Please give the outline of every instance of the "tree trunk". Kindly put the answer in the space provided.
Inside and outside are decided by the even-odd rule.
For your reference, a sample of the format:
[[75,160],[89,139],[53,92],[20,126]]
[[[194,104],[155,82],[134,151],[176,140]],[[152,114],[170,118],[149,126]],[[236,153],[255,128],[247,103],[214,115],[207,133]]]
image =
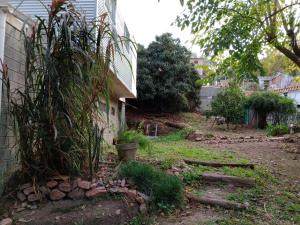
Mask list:
[[267,125],[267,114],[265,113],[259,113],[258,116],[258,128],[263,129],[265,129]]

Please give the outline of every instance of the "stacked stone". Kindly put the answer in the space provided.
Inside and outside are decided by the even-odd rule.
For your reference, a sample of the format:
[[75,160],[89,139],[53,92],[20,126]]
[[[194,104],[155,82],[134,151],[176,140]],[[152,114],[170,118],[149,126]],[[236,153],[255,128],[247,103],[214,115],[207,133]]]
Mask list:
[[130,184],[125,179],[119,180],[109,180],[105,183],[102,178],[94,179],[91,181],[81,179],[81,178],[71,181],[69,177],[66,176],[52,177],[48,182],[42,185],[38,185],[34,186],[30,183],[25,184],[20,187],[17,193],[17,197],[22,204],[33,203],[44,200],[58,201],[64,199],[68,199],[77,200],[85,198],[95,198],[104,195],[108,193],[128,195],[127,196],[131,199],[136,201],[140,205],[140,209],[143,211],[146,206],[146,203],[149,199],[149,197],[137,191],[134,184]]

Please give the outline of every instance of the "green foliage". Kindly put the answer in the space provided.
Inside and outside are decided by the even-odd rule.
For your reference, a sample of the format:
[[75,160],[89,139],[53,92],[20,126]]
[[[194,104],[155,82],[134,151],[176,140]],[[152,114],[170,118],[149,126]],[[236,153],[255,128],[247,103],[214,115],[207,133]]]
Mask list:
[[230,123],[237,124],[242,122],[243,117],[245,113],[245,105],[246,99],[244,94],[240,89],[236,88],[226,88],[225,90],[219,93],[213,101],[211,105],[212,107],[212,111],[213,115],[217,116],[221,116],[225,118],[225,123],[226,121],[227,125]]
[[127,163],[120,168],[119,174],[121,177],[132,178],[137,186],[138,190],[150,196],[151,197],[151,201],[154,205],[162,210],[166,208],[178,207],[182,205],[183,197],[183,187],[181,181],[176,177],[167,175],[163,172],[156,169],[149,165],[134,161]]
[[281,1],[273,0],[269,1],[261,0],[250,1],[238,0],[219,0],[215,1],[179,0],[185,4],[186,9],[177,19],[177,25],[183,29],[190,28],[192,33],[195,34],[195,41],[203,50],[205,54],[210,56],[217,61],[216,76],[223,76],[237,80],[239,82],[242,80],[255,80],[257,76],[264,73],[258,56],[263,52],[266,46],[270,46],[277,50],[294,63],[296,67],[300,67],[300,49],[297,41],[299,38],[298,25],[300,21],[299,17],[300,7],[300,2]]
[[193,110],[199,103],[199,93],[200,87],[197,81],[199,77],[193,66],[190,62],[191,53],[186,48],[181,45],[179,40],[172,38],[171,34],[167,33],[160,36],[156,37],[156,41],[152,42],[147,49],[140,45],[138,49],[137,90],[138,96],[137,101],[132,101],[132,103],[137,105],[144,110],[160,112],[173,112]]
[[280,124],[272,125],[269,124],[266,129],[266,132],[268,136],[275,136],[287,134],[289,133],[289,128],[288,126],[284,124]]
[[295,64],[282,54],[274,49],[269,49],[266,53],[266,57],[265,57],[261,60],[263,68],[268,76],[273,75],[279,72],[292,74],[295,75],[300,72],[300,67],[297,67]]
[[165,142],[178,141],[186,139],[186,138],[189,134],[193,132],[194,131],[190,128],[185,128],[183,129],[173,133],[169,134],[168,135],[159,137],[158,141]]
[[266,123],[266,118],[268,114],[272,114],[273,116],[273,123],[276,124],[282,123],[286,122],[288,116],[296,112],[296,107],[294,102],[292,99],[282,96],[277,93],[271,92],[257,92],[248,98],[246,106],[256,111],[259,115],[259,127],[264,129],[267,124]]
[[107,23],[106,14],[100,16],[91,22],[86,21],[86,17],[80,14],[69,1],[53,1],[49,9],[49,15],[47,19],[37,18],[37,24],[33,27],[31,35],[24,34],[26,55],[25,72],[25,85],[15,90],[13,96],[10,92],[10,81],[7,73],[3,76],[8,92],[9,108],[13,123],[15,134],[18,140],[18,147],[17,151],[22,171],[29,175],[44,178],[45,174],[79,172],[84,162],[89,162],[90,172],[96,169],[100,153],[104,127],[97,127],[94,122],[102,119],[98,109],[99,102],[105,98],[109,106],[110,80],[111,74],[110,69],[114,62],[113,55],[117,54],[121,55],[119,43],[123,39],[110,30],[111,25]]
[[138,143],[140,148],[144,150],[148,150],[151,151],[152,145],[151,140],[146,137],[143,133],[134,130],[130,130],[121,133],[118,138],[118,142],[119,144],[132,143]]

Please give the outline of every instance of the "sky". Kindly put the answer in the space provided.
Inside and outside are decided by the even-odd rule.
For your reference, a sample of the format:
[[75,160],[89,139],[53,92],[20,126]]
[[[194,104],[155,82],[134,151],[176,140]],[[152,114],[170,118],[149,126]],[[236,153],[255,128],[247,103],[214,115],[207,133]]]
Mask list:
[[192,36],[188,30],[181,31],[181,29],[175,26],[171,25],[175,20],[178,15],[184,11],[178,0],[160,0],[160,2],[157,0],[118,0],[118,6],[121,13],[125,20],[130,31],[134,36],[137,42],[146,46],[150,43],[155,40],[155,36],[160,35],[166,32],[172,33],[174,38],[180,38],[181,42],[190,50],[195,53],[199,52],[199,47],[194,46],[191,44]]

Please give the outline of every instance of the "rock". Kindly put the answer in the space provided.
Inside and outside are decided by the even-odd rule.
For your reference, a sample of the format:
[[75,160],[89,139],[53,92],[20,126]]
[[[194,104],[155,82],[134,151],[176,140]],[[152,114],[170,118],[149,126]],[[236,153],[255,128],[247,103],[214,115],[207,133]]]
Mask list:
[[17,194],[17,198],[22,202],[24,202],[26,199],[26,195],[21,192],[18,192]]
[[150,201],[150,197],[144,194],[145,193],[138,192],[138,195],[143,198],[146,202],[149,202]]
[[49,195],[51,191],[48,187],[44,186],[40,186],[39,191],[40,189],[40,191],[43,195],[48,196]]
[[33,204],[35,205],[28,205],[25,207],[31,210],[34,210],[38,208],[37,205]]
[[121,187],[125,187],[126,181],[125,179],[122,179],[121,183]]
[[51,180],[62,181],[69,181],[70,179],[70,177],[69,176],[61,175],[57,175],[59,176],[55,176],[51,178]]
[[71,191],[72,188],[70,183],[68,182],[62,182],[64,183],[60,183],[58,187],[59,190],[63,192],[67,192],[67,193]]
[[117,215],[120,215],[121,214],[121,210],[119,209],[115,211],[116,216]]
[[129,190],[127,191],[127,195],[130,199],[131,198],[135,199],[137,195],[137,191],[135,190]]
[[50,199],[53,201],[57,201],[63,199],[66,195],[66,194],[57,189],[53,189],[50,194]]
[[91,182],[87,181],[79,181],[78,183],[78,187],[82,188],[80,189],[89,190],[91,187]]
[[27,198],[29,202],[34,202],[39,200],[40,199],[38,194],[30,194]]
[[139,204],[141,204],[145,203],[145,200],[141,197],[137,197],[136,200]]
[[69,193],[68,192],[68,197],[74,200],[78,200],[84,198],[85,194],[84,190],[83,190],[79,188],[75,188],[74,190]]
[[34,192],[34,188],[33,187],[29,187],[25,189],[24,188],[23,193],[28,196],[30,194]]
[[16,210],[17,214],[18,213],[23,211],[27,208],[21,207],[17,209]]
[[100,196],[107,193],[107,190],[103,187],[98,187],[100,188],[96,188],[86,192],[86,197],[91,198]]
[[51,189],[55,188],[58,184],[58,182],[54,180],[50,180],[52,181],[47,182],[47,184],[46,184],[48,188],[52,188]]
[[110,187],[109,192],[114,193],[115,193],[119,192],[119,188],[111,188]]
[[23,184],[19,189],[21,191],[32,186],[31,183],[25,183],[27,184]]
[[78,186],[78,182],[81,180],[76,179],[78,180],[73,181],[72,184],[72,190],[76,189]]
[[11,218],[6,218],[0,221],[0,225],[12,225],[13,221]]
[[91,185],[91,189],[96,188],[102,186],[97,184],[99,183],[92,183]]
[[121,193],[127,193],[128,192],[128,188],[124,187],[125,188],[118,188],[118,192]]
[[145,214],[147,212],[147,208],[146,204],[141,204],[139,207],[139,209],[140,213]]

